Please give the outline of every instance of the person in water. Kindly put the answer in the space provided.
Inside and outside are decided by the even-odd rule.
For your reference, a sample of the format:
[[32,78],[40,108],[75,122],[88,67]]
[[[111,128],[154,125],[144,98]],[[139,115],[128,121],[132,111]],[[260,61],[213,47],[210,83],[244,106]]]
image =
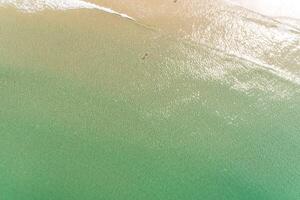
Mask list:
[[145,60],[147,58],[148,54],[149,53],[145,53],[143,57],[142,56],[142,60]]

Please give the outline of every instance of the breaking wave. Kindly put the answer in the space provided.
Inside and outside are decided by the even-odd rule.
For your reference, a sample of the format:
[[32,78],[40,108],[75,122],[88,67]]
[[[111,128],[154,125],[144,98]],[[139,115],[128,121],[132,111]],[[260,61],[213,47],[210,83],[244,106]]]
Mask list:
[[24,11],[25,12],[34,12],[41,11],[47,9],[63,10],[76,9],[94,9],[112,14],[118,15],[118,16],[132,20],[134,20],[135,19],[131,17],[126,14],[115,11],[110,8],[104,7],[88,2],[81,0],[25,0],[21,1],[15,0],[0,0],[0,6],[5,7],[13,6],[20,10]]

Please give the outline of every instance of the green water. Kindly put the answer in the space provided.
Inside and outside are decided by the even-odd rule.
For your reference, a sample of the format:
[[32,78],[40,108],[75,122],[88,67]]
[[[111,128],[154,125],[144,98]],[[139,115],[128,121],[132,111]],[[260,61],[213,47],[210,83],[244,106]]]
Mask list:
[[[0,199],[9,200],[76,199],[80,200],[109,199],[151,199],[252,200],[300,200],[300,130],[299,41],[300,35],[298,30],[282,30],[271,22],[238,10],[234,13],[228,8],[225,14],[233,24],[219,17],[221,11],[207,19],[194,22],[193,28],[183,26],[181,31],[174,31],[179,24],[171,24],[168,28],[163,22],[153,25],[153,30],[118,17],[90,10],[56,11],[47,11],[36,13],[24,13],[8,8],[0,8]],[[148,52],[146,59],[141,58]]]

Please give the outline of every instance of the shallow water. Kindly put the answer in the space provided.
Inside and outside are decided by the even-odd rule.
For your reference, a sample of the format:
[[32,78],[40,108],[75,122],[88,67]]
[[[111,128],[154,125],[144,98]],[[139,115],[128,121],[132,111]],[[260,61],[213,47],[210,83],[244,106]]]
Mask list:
[[90,1],[95,5],[109,8],[132,17],[134,21],[92,8],[70,8],[61,9],[43,4],[36,10],[15,9],[13,4],[0,8],[0,186],[0,198],[7,199],[161,199],[250,200],[283,199],[296,200],[300,199],[300,123],[300,31],[294,18],[292,24],[274,17],[268,17],[222,1],[185,1],[171,2],[126,0]]

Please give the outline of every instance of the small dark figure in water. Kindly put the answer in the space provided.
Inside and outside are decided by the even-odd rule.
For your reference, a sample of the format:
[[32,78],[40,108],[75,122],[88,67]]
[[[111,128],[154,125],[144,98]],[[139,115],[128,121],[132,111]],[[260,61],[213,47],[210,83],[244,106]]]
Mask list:
[[148,54],[149,53],[145,53],[143,57],[142,56],[142,60],[145,60],[147,58]]

